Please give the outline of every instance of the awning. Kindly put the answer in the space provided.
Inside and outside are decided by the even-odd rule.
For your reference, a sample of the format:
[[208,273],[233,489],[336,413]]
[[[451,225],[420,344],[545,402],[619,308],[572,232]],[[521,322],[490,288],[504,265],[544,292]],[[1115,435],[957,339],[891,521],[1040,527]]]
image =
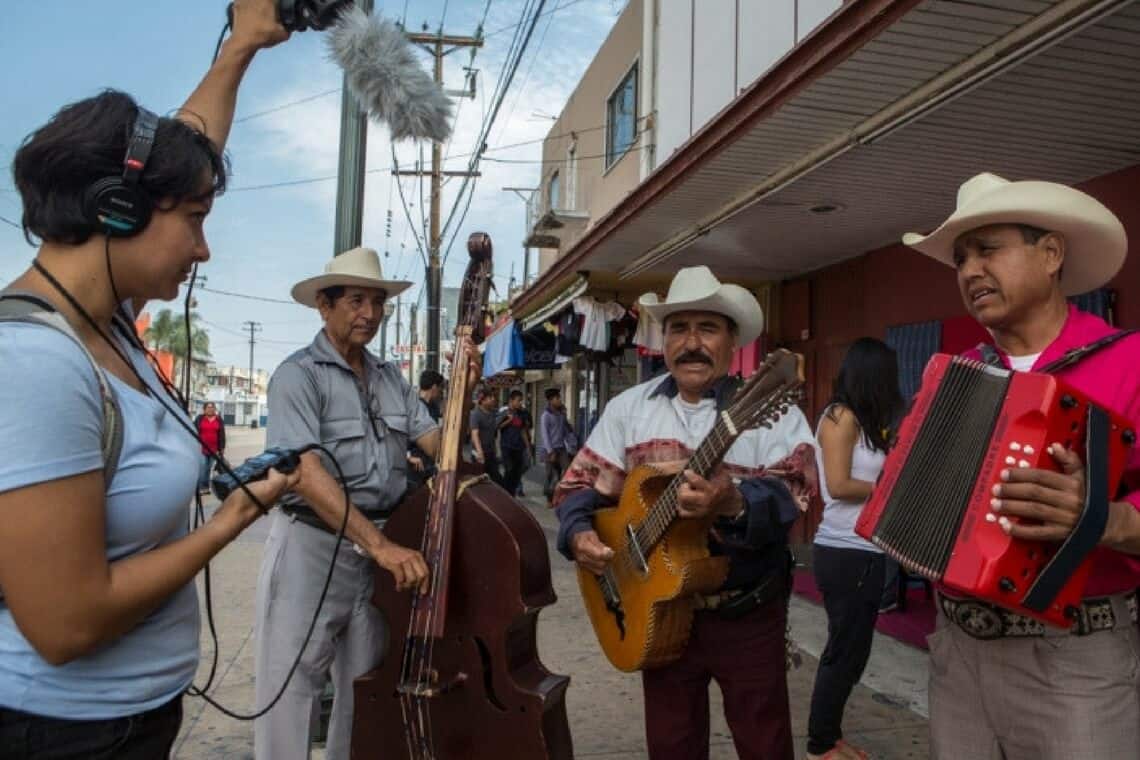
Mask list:
[[583,294],[589,288],[589,279],[585,276],[579,275],[569,286],[549,300],[545,305],[526,317],[523,321],[523,329],[529,331],[542,324],[571,304],[573,300]]
[[523,343],[517,324],[513,319],[509,319],[504,322],[487,338],[483,358],[483,377],[488,378],[498,374],[523,367],[524,361]]
[[903,232],[933,229],[954,206],[957,186],[973,174],[987,170],[1013,179],[1032,178],[1075,184],[1140,163],[1135,127],[1140,115],[1140,7],[1125,0],[938,0],[851,0],[653,171],[511,304],[514,314],[525,315],[552,298],[576,272],[609,273],[621,283],[643,276],[665,276],[681,267],[705,263],[721,276],[744,284],[788,279],[897,242]]

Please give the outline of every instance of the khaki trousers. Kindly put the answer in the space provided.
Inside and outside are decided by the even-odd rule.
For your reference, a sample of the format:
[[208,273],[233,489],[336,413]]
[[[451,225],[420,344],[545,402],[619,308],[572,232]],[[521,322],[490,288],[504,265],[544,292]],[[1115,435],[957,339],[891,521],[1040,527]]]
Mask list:
[[1041,637],[1007,638],[984,641],[970,637],[939,612],[936,632],[928,637],[931,659],[929,682],[931,757],[935,760],[1119,760],[1140,758],[1140,639],[1121,596],[1113,599],[1117,627],[1080,637],[1056,629]]

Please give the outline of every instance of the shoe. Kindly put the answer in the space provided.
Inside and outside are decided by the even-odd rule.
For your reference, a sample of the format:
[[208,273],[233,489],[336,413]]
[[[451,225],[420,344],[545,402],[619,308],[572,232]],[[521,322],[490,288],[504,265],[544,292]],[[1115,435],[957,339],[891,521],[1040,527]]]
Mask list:
[[868,760],[869,756],[866,752],[854,746],[842,739],[836,742],[835,749],[840,750],[840,757],[845,758],[850,758],[850,760]]

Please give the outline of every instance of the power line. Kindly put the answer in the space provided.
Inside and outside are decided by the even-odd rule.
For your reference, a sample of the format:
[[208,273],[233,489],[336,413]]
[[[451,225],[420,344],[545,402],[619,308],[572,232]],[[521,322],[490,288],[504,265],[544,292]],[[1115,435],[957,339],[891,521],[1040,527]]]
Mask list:
[[233,292],[203,286],[199,286],[195,289],[215,294],[257,301],[282,304],[286,304],[296,306],[303,306],[296,301],[259,296]]
[[0,216],[0,221],[1,221],[17,229],[23,230],[22,225],[18,224],[7,218],[3,216]]
[[238,124],[299,105],[308,102],[322,98],[332,94],[341,92],[341,87],[328,90],[295,100],[287,102],[271,108],[234,119],[233,124]]
[[[486,148],[483,153],[496,152],[543,143],[548,140],[553,140],[601,130],[606,128],[606,124],[602,124],[580,129],[571,130],[539,138]],[[257,185],[227,188],[227,193],[252,191],[302,185],[337,180],[337,175],[320,176],[293,180],[287,180]],[[367,174],[391,171],[399,166],[370,169],[366,170]],[[469,158],[476,153],[469,152],[449,157],[454,159]],[[647,116],[641,116],[638,121],[645,120]]]
[[[519,23],[503,27],[494,31],[484,35],[484,40],[518,28],[526,22],[521,20]],[[540,13],[539,16],[556,13],[558,11],[576,5],[586,0],[569,0],[561,4],[544,13]]]

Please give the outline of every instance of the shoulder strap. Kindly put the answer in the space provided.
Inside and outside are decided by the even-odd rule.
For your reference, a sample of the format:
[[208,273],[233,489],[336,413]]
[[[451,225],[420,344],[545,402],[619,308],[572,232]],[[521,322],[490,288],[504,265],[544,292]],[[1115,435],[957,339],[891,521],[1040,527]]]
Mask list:
[[67,336],[78,346],[93,368],[99,385],[104,422],[101,448],[104,462],[104,482],[109,484],[117,469],[123,442],[122,415],[117,396],[106,374],[69,323],[49,302],[34,294],[17,291],[0,291],[0,322],[17,322],[37,324],[53,329]]
[[1037,370],[1039,372],[1052,374],[1075,364],[1087,356],[1106,347],[1127,336],[1137,332],[1134,328],[1113,333],[1098,340],[1080,347],[1069,350],[1060,358]]
[[[1071,349],[1060,358],[1034,371],[1047,374],[1052,374],[1075,364],[1085,357],[1110,345],[1121,339],[1139,331],[1134,329],[1129,329],[1116,332],[1086,345]],[[977,348],[981,354],[983,363],[995,366],[1004,366],[1000,356],[994,347],[989,344],[981,343]]]

